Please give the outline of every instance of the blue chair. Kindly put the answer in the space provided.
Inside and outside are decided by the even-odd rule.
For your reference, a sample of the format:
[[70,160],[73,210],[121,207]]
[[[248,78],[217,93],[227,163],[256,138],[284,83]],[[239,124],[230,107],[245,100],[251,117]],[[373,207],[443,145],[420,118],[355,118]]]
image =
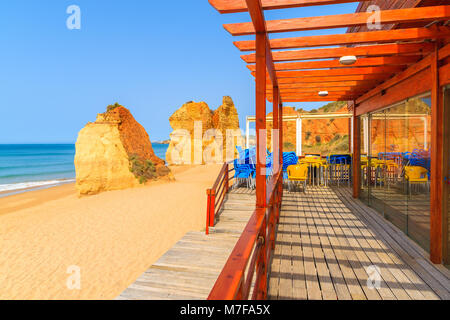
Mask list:
[[351,176],[351,172],[352,156],[348,154],[342,154],[344,155],[337,154],[327,156],[327,163],[329,166],[331,182],[337,182],[338,186],[342,183],[346,182],[350,187]]
[[290,180],[289,179],[289,178],[287,170],[291,165],[297,165],[298,163],[298,158],[295,152],[286,152],[284,153],[283,154],[283,179],[285,182]]
[[249,189],[251,186],[251,181],[250,181],[252,174],[252,170],[250,165],[246,164],[241,164],[238,159],[234,159],[234,166],[235,174],[234,176],[235,182],[233,187],[235,188],[241,186],[239,185],[245,184]]

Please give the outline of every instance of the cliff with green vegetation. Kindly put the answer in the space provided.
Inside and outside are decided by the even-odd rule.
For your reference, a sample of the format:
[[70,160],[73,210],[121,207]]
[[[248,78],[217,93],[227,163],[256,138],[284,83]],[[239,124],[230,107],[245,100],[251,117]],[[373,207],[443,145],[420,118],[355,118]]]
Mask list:
[[107,112],[97,115],[97,120],[93,123],[88,123],[79,133],[76,145],[75,165],[76,171],[76,186],[80,195],[88,195],[106,191],[124,189],[138,186],[150,181],[165,177],[172,179],[171,173],[164,161],[155,155],[149,136],[146,131],[134,118],[128,109],[116,103],[107,107]]
[[[303,153],[321,153],[323,156],[331,153],[343,153],[349,151],[349,119],[305,119],[302,123],[302,143]],[[301,109],[296,109],[292,107],[283,107],[283,115],[314,114],[348,113],[346,102],[332,102],[320,108],[309,111]],[[296,121],[285,121],[283,124],[283,131],[284,143],[283,148],[285,152],[296,151],[297,140],[296,137]],[[271,150],[271,139],[269,135],[268,145]],[[268,129],[272,129],[272,123],[268,122]]]

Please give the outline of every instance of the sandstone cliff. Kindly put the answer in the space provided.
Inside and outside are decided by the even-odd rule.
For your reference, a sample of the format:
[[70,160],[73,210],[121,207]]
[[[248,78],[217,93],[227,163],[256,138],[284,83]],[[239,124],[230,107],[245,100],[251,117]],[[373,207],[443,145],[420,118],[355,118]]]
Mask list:
[[[406,103],[394,108],[378,113],[379,120],[373,119],[371,123],[371,144],[372,154],[376,155],[381,152],[400,152],[411,151],[415,149],[423,149],[425,145],[430,146],[431,128],[431,111],[426,102],[421,99],[411,99]],[[302,147],[303,153],[320,153],[324,155],[349,151],[349,119],[338,119],[302,120]],[[348,113],[346,102],[333,102],[318,109],[308,112],[301,109],[297,110],[291,107],[283,107],[283,115],[341,113]],[[283,125],[284,145],[284,151],[296,151],[296,121],[285,121]],[[398,119],[394,118],[389,119],[389,114],[406,116],[415,114],[424,115],[424,117],[416,117]],[[271,150],[270,130],[268,130],[268,147]],[[268,129],[272,128],[272,123],[268,121]],[[426,135],[424,131],[426,125],[428,131]],[[424,141],[427,136],[427,142]]]
[[[170,136],[171,140],[166,156],[168,164],[203,164],[209,162],[221,162],[227,160],[227,146],[231,153],[228,157],[233,159],[235,154],[235,145],[242,145],[242,137],[240,132],[238,114],[231,97],[223,97],[223,103],[214,113],[205,102],[189,102],[185,104],[172,115],[169,120],[171,126],[174,130]],[[233,130],[234,136],[227,136],[227,130]],[[223,153],[218,152],[223,149]]]
[[[316,152],[324,154],[328,154],[332,152],[348,152],[349,148],[348,141],[349,119],[326,119],[322,120],[315,119],[313,120],[303,120],[302,125],[302,139],[303,153]],[[317,110],[313,110],[308,112],[301,109],[297,110],[291,107],[283,107],[283,116],[314,113],[348,113],[347,104],[340,102],[326,105]],[[283,121],[283,138],[284,142],[283,149],[285,152],[296,151],[297,140],[296,137],[296,121]],[[272,123],[268,121],[268,149],[272,149],[270,136],[272,127]],[[272,116],[271,112],[268,116]]]
[[144,128],[138,123],[127,109],[117,104],[109,107],[106,113],[98,115],[96,122],[87,124],[79,133],[76,145],[75,165],[76,171],[76,186],[80,195],[96,194],[100,192],[135,187],[149,180],[161,177],[171,177],[170,171],[165,165],[164,161],[155,155],[148,135]]

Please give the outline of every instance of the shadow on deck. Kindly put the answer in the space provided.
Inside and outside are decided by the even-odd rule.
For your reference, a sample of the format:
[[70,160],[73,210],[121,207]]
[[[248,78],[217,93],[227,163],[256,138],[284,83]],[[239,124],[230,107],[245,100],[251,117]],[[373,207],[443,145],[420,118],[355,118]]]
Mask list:
[[[337,299],[341,300],[415,299],[450,299],[450,271],[442,266],[434,266],[429,262],[427,253],[405,235],[371,209],[358,200],[351,198],[350,189],[309,188],[306,193],[293,193],[285,192],[277,235],[275,252],[271,265],[268,294],[270,299]],[[190,232],[117,298],[121,300],[145,300],[174,299],[201,300],[206,299],[254,209],[255,197],[253,192],[246,189],[236,189],[229,194],[220,217],[209,236],[201,232]],[[368,285],[369,275],[373,275],[378,269],[381,275],[380,288],[370,289]]]
[[276,299],[347,300],[414,299],[450,299],[450,290],[449,270],[441,266],[435,266],[429,262],[427,253],[404,234],[360,201],[351,198],[350,189],[310,188],[305,194],[297,193],[285,193],[282,207],[274,257],[272,263],[269,284],[269,299]]
[[210,235],[206,236],[204,232],[189,232],[116,299],[121,300],[206,300],[235,245],[255,208],[255,194],[246,189],[236,189],[227,195],[227,199],[216,223],[214,228],[210,228]]

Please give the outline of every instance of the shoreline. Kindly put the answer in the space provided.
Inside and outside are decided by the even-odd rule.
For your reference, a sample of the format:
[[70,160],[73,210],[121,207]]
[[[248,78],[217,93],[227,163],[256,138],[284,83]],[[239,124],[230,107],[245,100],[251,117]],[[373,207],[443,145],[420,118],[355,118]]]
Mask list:
[[[216,165],[190,166],[171,167],[177,181],[157,181],[138,188],[106,192],[91,196],[78,197],[75,190],[75,183],[70,183],[39,190],[35,190],[0,198],[0,242],[2,246],[0,253],[0,299],[27,300],[109,300],[115,298],[132,283],[189,231],[200,231],[204,229],[206,210],[206,189],[212,186],[222,166]],[[81,290],[69,290],[66,285],[69,275],[67,271],[70,266],[79,266],[81,271]]]
[[[33,186],[22,188],[20,188],[9,190],[0,191],[0,199],[3,198],[19,194],[35,191],[48,189],[57,187],[68,184],[75,184],[76,181],[75,178],[70,178],[66,179],[62,179],[58,182],[46,184],[43,183],[47,181],[37,182],[27,182],[21,183],[19,184],[41,183],[40,185]],[[55,180],[51,180],[47,182],[57,181]]]

